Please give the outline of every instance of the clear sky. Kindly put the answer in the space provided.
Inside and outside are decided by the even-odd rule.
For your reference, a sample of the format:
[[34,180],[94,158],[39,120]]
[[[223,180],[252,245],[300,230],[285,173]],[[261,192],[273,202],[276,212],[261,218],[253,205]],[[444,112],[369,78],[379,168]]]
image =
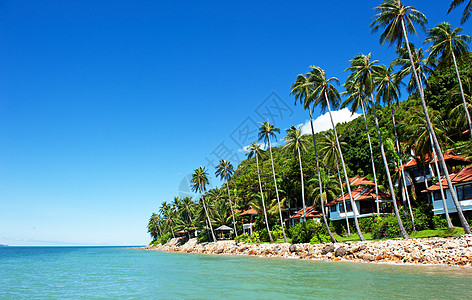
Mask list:
[[[379,34],[372,35],[369,26],[374,14],[373,8],[381,1],[150,1],[96,0],[44,1],[2,0],[0,4],[0,244],[19,245],[136,245],[150,242],[145,228],[152,212],[156,212],[160,204],[186,192],[185,177],[201,165],[206,165],[215,180],[212,162],[223,156],[235,164],[244,158],[242,147],[252,142],[251,130],[270,115],[270,121],[282,129],[307,122],[307,114],[288,94],[297,74],[306,72],[309,65],[318,65],[343,82],[348,61],[357,54],[371,52],[381,63],[388,64],[394,57],[394,49],[378,44]],[[457,27],[463,7],[446,17],[449,0],[404,2],[415,6],[427,16],[430,28],[445,19]],[[419,37],[412,37],[413,42],[420,43],[425,35],[421,33]],[[464,28],[470,34],[470,20]]]

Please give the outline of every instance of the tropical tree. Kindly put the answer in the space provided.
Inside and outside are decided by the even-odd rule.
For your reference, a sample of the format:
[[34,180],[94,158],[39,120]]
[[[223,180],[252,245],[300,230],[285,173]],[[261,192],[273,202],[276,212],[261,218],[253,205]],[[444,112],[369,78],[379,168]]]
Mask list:
[[374,117],[380,149],[385,171],[386,173],[395,214],[399,228],[403,238],[409,238],[409,236],[405,229],[401,220],[398,208],[394,189],[385,152],[384,145],[381,134],[377,115],[375,99],[373,93],[375,88],[374,73],[379,72],[380,67],[376,65],[377,61],[375,60],[371,60],[371,54],[366,55],[360,54],[350,61],[351,65],[347,70],[353,72],[349,75],[348,80],[352,80],[358,82],[365,94],[370,96],[372,110]]
[[284,148],[292,152],[296,158],[298,156],[300,172],[302,199],[303,211],[302,218],[304,222],[305,220],[306,206],[303,170],[301,156],[301,151],[307,151],[306,145],[308,142],[308,136],[301,133],[301,127],[297,128],[293,125],[288,129],[286,129],[287,135],[283,138],[286,142]]
[[[327,78],[325,72],[319,67],[315,66],[311,66],[310,79],[313,83],[313,89],[312,93],[313,95],[314,105],[320,105],[323,112],[327,107],[335,139],[346,183],[349,183],[349,181],[341,147],[332,115],[331,106],[338,107],[340,99],[340,94],[334,86],[333,83],[339,85],[339,81],[336,77]],[[358,221],[358,211],[353,199],[350,184],[346,184],[348,193],[353,210],[354,218],[357,232],[361,241],[366,241],[362,234]]]
[[[323,160],[326,165],[335,165],[338,176],[339,184],[341,192],[342,199],[343,201],[344,211],[346,211],[346,203],[344,195],[343,187],[343,183],[341,177],[341,172],[339,168],[338,157],[339,157],[339,153],[337,149],[336,141],[334,136],[334,132],[331,130],[324,132],[320,141],[321,147],[320,152],[323,156]],[[349,222],[347,214],[345,214],[345,218],[348,234],[348,236],[351,236]],[[346,142],[341,142],[341,145],[346,145]]]
[[377,214],[379,214],[378,184],[375,164],[374,159],[374,155],[366,116],[366,105],[368,101],[360,83],[353,80],[348,79],[345,84],[346,91],[341,94],[349,95],[343,103],[341,107],[342,108],[346,107],[350,102],[351,104],[350,111],[353,113],[357,111],[360,105],[362,109],[362,113],[367,137],[369,146],[371,161],[374,183],[376,198],[376,204]]
[[269,236],[271,242],[273,242],[273,239],[271,235],[267,214],[266,207],[264,199],[264,194],[262,189],[262,185],[260,175],[259,164],[259,160],[258,160],[260,153],[261,149],[258,143],[252,142],[247,148],[247,155],[248,159],[255,157],[256,161],[257,173],[260,192],[260,197],[264,214],[265,222],[266,226]]
[[280,129],[276,127],[268,121],[261,123],[259,130],[259,140],[264,142],[269,149],[272,167],[272,170],[275,188],[276,193],[277,201],[279,208],[280,221],[282,229],[284,240],[286,244],[287,240],[285,233],[284,224],[282,215],[282,211],[280,201],[278,188],[277,183],[273,158],[271,146],[271,137],[276,139],[276,132],[279,133]]
[[236,237],[238,236],[236,227],[236,223],[234,213],[228,181],[234,173],[234,169],[233,165],[229,162],[223,159],[221,159],[219,164],[216,166],[216,170],[215,175],[220,177],[221,180],[225,180],[227,189],[228,197],[230,205],[233,224],[233,226]]
[[339,193],[339,183],[336,178],[334,174],[332,175],[327,174],[323,168],[321,170],[321,184],[322,188],[321,191],[319,187],[320,185],[319,178],[315,177],[308,180],[309,184],[313,184],[312,192],[311,193],[314,200],[313,206],[318,202],[321,204],[322,199],[328,203],[329,202],[333,201],[338,197]]
[[[463,14],[461,20],[461,25],[465,23],[470,17],[472,12],[472,1],[470,0],[469,1],[465,8],[464,9]],[[464,0],[452,0],[452,1],[449,8],[447,13],[449,14],[452,10],[459,6],[466,1]]]
[[324,207],[323,189],[322,184],[319,161],[314,128],[313,121],[312,113],[314,108],[312,91],[313,89],[313,83],[308,79],[309,73],[307,73],[306,76],[302,74],[297,75],[297,79],[291,86],[292,89],[290,94],[295,96],[295,106],[298,102],[302,103],[305,110],[308,110],[309,114],[310,124],[314,148],[315,159],[316,165],[316,169],[318,177],[319,190],[321,199],[320,200],[323,220],[325,227],[332,242],[336,242],[336,240],[330,229],[328,224]]
[[216,238],[214,233],[213,228],[207,207],[205,203],[204,195],[206,188],[206,187],[209,183],[208,174],[206,168],[205,168],[201,166],[197,169],[195,169],[193,174],[192,175],[191,183],[191,187],[194,192],[200,192],[202,202],[205,213],[207,219],[208,225],[210,228],[211,233],[213,241],[217,242],[216,241]]
[[163,201],[161,205],[160,212],[162,214],[167,226],[170,228],[173,238],[175,238],[174,230],[173,227],[175,224],[176,211],[175,211],[174,207],[165,201]]
[[[448,93],[452,99],[459,98],[464,94],[466,101],[469,114],[472,110],[472,80],[468,78],[465,78],[464,83],[464,89],[461,90],[459,86],[456,86]],[[463,128],[468,126],[468,121],[466,116],[463,112],[463,105],[462,103],[451,109],[450,114],[449,112],[450,119],[455,120],[454,123],[458,128]]]
[[[417,33],[414,24],[418,24],[424,29],[427,19],[422,13],[411,6],[404,6],[400,0],[387,0],[375,8],[378,13],[375,20],[371,24],[372,31],[376,32],[381,28],[385,27],[386,29],[381,35],[379,40],[381,44],[387,42],[391,45],[396,44],[398,49],[404,38],[408,51],[411,65],[414,66],[411,50],[409,46],[408,33]],[[466,234],[472,234],[470,226],[465,218],[449,175],[442,150],[437,139],[430,120],[424,96],[424,92],[417,73],[413,67],[413,72],[419,91],[422,106],[427,122],[427,128],[430,133],[433,140],[433,144],[439,159],[440,164],[446,179],[458,216]]]
[[441,54],[441,63],[447,63],[451,61],[454,63],[456,73],[462,98],[463,105],[468,122],[470,134],[472,140],[472,123],[467,104],[457,63],[456,56],[469,55],[468,50],[468,44],[471,39],[469,35],[459,34],[463,29],[459,27],[452,30],[450,23],[444,22],[431,29],[428,29],[428,36],[425,40],[425,43],[432,43],[429,49],[430,51],[430,57],[436,57]]

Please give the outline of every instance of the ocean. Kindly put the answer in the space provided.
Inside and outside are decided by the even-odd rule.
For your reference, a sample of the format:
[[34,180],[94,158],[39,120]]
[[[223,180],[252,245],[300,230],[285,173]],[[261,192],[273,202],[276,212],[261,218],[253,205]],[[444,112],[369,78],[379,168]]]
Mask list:
[[309,261],[221,255],[208,255],[149,251],[127,247],[0,247],[0,299],[313,299],[396,299],[472,299],[472,270],[453,267],[421,266],[400,266],[396,265]]

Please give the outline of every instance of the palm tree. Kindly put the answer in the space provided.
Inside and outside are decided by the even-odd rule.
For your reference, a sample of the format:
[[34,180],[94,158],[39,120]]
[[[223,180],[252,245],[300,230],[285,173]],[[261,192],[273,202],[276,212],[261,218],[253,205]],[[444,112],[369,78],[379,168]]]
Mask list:
[[459,27],[451,31],[451,24],[446,22],[442,22],[435,27],[428,30],[428,38],[425,39],[424,43],[432,43],[429,49],[430,51],[430,57],[436,57],[441,54],[441,58],[440,60],[442,64],[453,61],[456,73],[457,76],[463,104],[469,127],[470,134],[472,140],[472,123],[464,93],[455,55],[469,55],[468,48],[468,43],[472,39],[467,35],[459,34],[463,29]]
[[330,229],[327,221],[326,214],[324,209],[323,192],[321,176],[317,148],[314,128],[312,114],[313,109],[314,109],[312,92],[313,88],[313,84],[308,77],[309,73],[307,73],[306,76],[301,74],[297,75],[296,82],[291,85],[292,90],[290,94],[295,96],[295,106],[299,100],[303,105],[305,110],[308,110],[314,147],[314,151],[317,171],[320,195],[321,199],[320,200],[323,220],[327,231],[333,244],[336,240]]
[[[323,112],[327,107],[329,114],[331,123],[342,167],[346,183],[349,183],[348,176],[344,160],[342,151],[338,137],[331,110],[330,103],[335,107],[339,106],[340,94],[332,83],[339,84],[338,78],[333,77],[326,79],[326,73],[320,67],[314,66],[310,66],[311,69],[310,74],[310,79],[314,84],[312,93],[313,95],[314,105],[320,105]],[[354,218],[357,232],[361,241],[365,241],[358,222],[358,211],[353,199],[351,191],[350,184],[347,184],[347,190],[353,210]]]
[[[319,153],[324,154],[323,162],[324,161],[326,165],[331,165],[335,163],[338,176],[339,184],[341,192],[341,196],[343,197],[343,201],[344,211],[346,211],[346,203],[344,195],[343,187],[343,183],[341,177],[341,173],[339,167],[338,158],[339,154],[337,150],[336,142],[333,131],[329,130],[324,132],[321,139],[320,143],[322,146]],[[347,214],[345,214],[345,218],[348,234],[348,236],[351,236],[349,222]],[[340,144],[346,145],[345,141]]]
[[384,164],[384,168],[386,173],[395,213],[396,219],[403,237],[404,238],[410,238],[404,227],[399,214],[395,193],[391,177],[385,152],[384,145],[380,131],[377,115],[375,99],[374,100],[373,92],[375,88],[374,77],[374,73],[379,72],[380,67],[376,65],[377,61],[375,60],[371,60],[372,55],[370,54],[366,55],[360,54],[350,61],[352,65],[347,69],[352,72],[347,79],[358,82],[365,94],[370,96],[372,110],[374,117],[382,159]]
[[[461,25],[462,25],[470,18],[472,11],[472,1],[470,0],[469,1],[465,8],[464,9],[463,14],[461,20]],[[447,13],[449,14],[451,11],[466,1],[464,0],[452,0],[452,1],[449,8]]]
[[[379,12],[376,16],[376,20],[371,25],[373,33],[377,31],[382,27],[387,27],[380,37],[380,43],[388,42],[390,45],[397,44],[397,49],[404,39],[408,50],[411,65],[414,66],[414,63],[410,47],[409,46],[408,33],[416,33],[414,23],[418,24],[424,29],[427,19],[423,14],[411,6],[404,6],[400,0],[386,0],[374,9]],[[426,118],[427,128],[430,133],[433,140],[433,145],[438,156],[441,167],[446,178],[451,195],[463,228],[466,234],[472,234],[470,226],[465,218],[449,175],[442,151],[431,123],[428,112],[423,90],[416,70],[414,68],[413,72],[419,91],[422,107]]]
[[175,223],[174,216],[175,218],[175,210],[173,206],[164,201],[161,205],[160,212],[163,216],[167,224],[170,228],[173,238],[175,238],[174,229],[173,231],[173,226]]
[[233,223],[233,227],[235,232],[236,237],[238,236],[236,227],[236,223],[234,213],[231,197],[230,193],[229,184],[228,182],[231,177],[234,173],[234,169],[233,165],[229,162],[223,159],[221,159],[219,164],[216,166],[216,170],[215,175],[220,177],[221,180],[225,179],[227,188],[228,195],[231,211]]
[[[452,99],[461,98],[463,92],[466,99],[467,107],[469,114],[472,110],[472,80],[468,78],[465,78],[464,83],[464,88],[462,91],[457,85],[448,93]],[[466,118],[466,114],[463,113],[463,105],[462,103],[451,109],[449,115],[451,120],[455,120],[456,127],[461,128],[467,127],[468,121]]]
[[205,168],[201,166],[197,169],[195,169],[193,174],[192,175],[191,186],[193,191],[195,192],[199,191],[201,196],[203,206],[207,220],[212,236],[213,241],[216,242],[216,238],[214,233],[213,228],[211,221],[205,202],[204,195],[206,188],[206,187],[209,183],[208,176],[206,168]]
[[352,113],[356,112],[361,105],[364,123],[368,141],[369,145],[374,183],[376,198],[376,204],[377,214],[379,214],[378,184],[377,180],[373,149],[366,117],[366,108],[365,108],[367,101],[365,93],[363,91],[361,86],[358,82],[348,79],[345,84],[346,91],[341,94],[348,94],[349,96],[343,103],[341,107],[342,108],[346,107],[349,103],[352,103],[350,109]]
[[297,128],[293,125],[288,129],[286,129],[287,135],[283,138],[286,142],[284,148],[292,152],[293,152],[294,156],[298,156],[300,172],[301,185],[302,193],[302,198],[303,212],[302,216],[304,222],[305,220],[305,215],[306,209],[305,196],[304,181],[302,164],[301,155],[301,151],[307,151],[306,145],[308,142],[307,135],[302,135],[301,131],[301,127]]
[[400,93],[400,76],[393,71],[393,64],[388,67],[381,65],[373,75],[373,79],[377,87],[376,102],[379,102],[381,98],[384,103],[390,106],[395,142],[395,146],[398,158],[400,174],[402,179],[398,182],[402,184],[401,189],[406,191],[405,195],[413,225],[413,231],[416,231],[414,217],[406,185],[406,179],[404,173],[402,157],[400,151],[401,150],[397,133],[397,129],[395,119],[394,104],[398,104]]
[[275,132],[279,133],[280,129],[276,127],[268,121],[261,123],[261,127],[259,129],[259,141],[263,140],[264,142],[269,148],[271,160],[273,177],[278,205],[279,207],[280,221],[282,229],[284,240],[287,244],[287,239],[285,233],[284,224],[282,215],[282,211],[281,207],[276,178],[272,152],[271,147],[271,137],[276,138]]
[[[313,183],[314,186],[311,193],[314,200],[313,206],[319,201],[321,205],[322,199],[328,202],[334,201],[339,193],[339,184],[334,175],[329,175],[321,168],[321,181],[319,182],[320,179],[315,177],[307,181],[310,183]],[[320,183],[321,183],[322,188],[320,193]]]
[[264,197],[260,175],[258,158],[261,150],[260,145],[254,142],[248,146],[247,149],[247,155],[248,159],[252,158],[254,156],[256,159],[257,174],[258,178],[260,193],[264,215],[266,227],[269,235],[270,241],[273,242],[273,239],[270,230],[269,225],[266,208],[264,200]]

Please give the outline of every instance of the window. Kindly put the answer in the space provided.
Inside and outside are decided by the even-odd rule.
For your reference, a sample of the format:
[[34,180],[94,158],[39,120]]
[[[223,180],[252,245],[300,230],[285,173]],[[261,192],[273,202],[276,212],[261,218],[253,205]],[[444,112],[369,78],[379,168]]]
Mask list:
[[458,195],[458,200],[465,200],[472,199],[472,184],[465,184],[467,185],[458,186],[456,187],[457,197]]
[[[352,207],[350,202],[346,201],[346,208],[347,212],[351,212],[352,211]],[[339,210],[342,214],[344,211],[344,204],[342,201],[339,205]]]
[[330,212],[336,212],[337,210],[336,209],[336,205],[332,205],[331,207],[330,205]]
[[434,199],[435,201],[442,200],[441,193],[438,191],[437,191],[433,193]]

